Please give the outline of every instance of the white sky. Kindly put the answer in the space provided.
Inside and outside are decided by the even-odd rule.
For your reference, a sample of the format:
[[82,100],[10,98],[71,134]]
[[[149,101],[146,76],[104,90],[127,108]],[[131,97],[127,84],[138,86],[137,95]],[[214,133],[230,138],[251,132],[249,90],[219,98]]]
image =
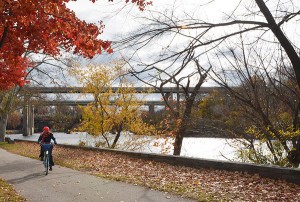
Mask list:
[[[125,0],[114,0],[114,2],[108,2],[108,0],[99,0],[94,3],[88,0],[78,0],[68,2],[68,7],[73,10],[79,18],[88,22],[96,23],[102,20],[105,26],[104,32],[100,37],[101,39],[114,41],[122,35],[124,35],[140,26],[140,17],[146,16],[150,13],[146,11],[142,12],[134,5],[130,3],[126,5]],[[258,9],[253,0],[242,0],[242,3],[239,5],[240,0],[216,0],[212,2],[209,0],[153,0],[153,6],[148,6],[147,9],[155,11],[165,12],[167,10],[175,10],[175,15],[179,16],[184,12],[185,12],[192,16],[206,20],[210,22],[218,22],[227,17],[226,14],[231,13],[239,6],[236,12],[237,15],[242,15],[246,11],[242,8],[246,6],[256,10]],[[300,35],[299,22],[300,24],[299,17],[297,22],[295,20],[296,26],[284,26],[285,29],[292,30],[288,32],[289,38],[293,40],[294,43],[298,43],[298,39]],[[113,55],[107,56],[96,56],[91,62],[101,62],[111,60],[118,56]],[[141,57],[144,54],[151,55],[155,53],[154,49],[152,49],[140,54]],[[300,9],[300,0],[293,0],[293,3]],[[162,42],[157,42],[157,47],[162,46]],[[277,2],[277,0],[268,1],[268,5],[271,2]],[[146,60],[150,57],[144,59]]]
[[[139,17],[150,16],[147,11],[142,12],[134,5],[130,3],[126,4],[124,0],[114,0],[114,2],[108,2],[108,0],[99,0],[94,3],[88,0],[79,0],[75,1],[68,2],[68,7],[73,10],[79,18],[88,22],[96,23],[101,20],[105,25],[104,33],[100,37],[101,39],[114,41],[119,37],[139,27],[141,23]],[[240,20],[246,17],[240,17],[246,13],[245,7],[255,11],[259,11],[254,1],[255,0],[174,0],[152,0],[154,6],[147,6],[148,10],[164,12],[167,10],[175,10],[174,15],[179,16],[184,12],[196,18],[206,20],[210,22],[219,22],[223,20],[234,11]],[[288,36],[295,44],[300,35],[299,25],[300,21],[298,17],[298,21],[295,21],[296,25],[294,24],[290,26],[284,24],[283,28],[291,31],[288,32]],[[271,10],[280,9],[276,7],[278,0],[267,1],[267,4]],[[299,11],[300,5],[300,0],[290,0]],[[281,2],[289,2],[282,6],[288,6],[290,10],[291,4],[289,0],[281,0]],[[254,18],[248,15],[246,19],[250,20]],[[255,20],[258,20],[256,15]],[[266,20],[262,19],[260,20],[264,21]]]
[[[124,0],[116,0],[112,3],[107,0],[99,0],[94,3],[87,0],[80,0],[68,2],[68,7],[73,10],[79,18],[88,22],[95,23],[99,22],[101,20],[105,25],[104,33],[100,37],[101,39],[114,41],[115,40],[140,26],[139,17],[149,16],[149,12],[145,11],[141,12],[136,6],[130,3],[126,4]],[[184,12],[194,16],[203,18],[211,21],[215,20],[216,21],[224,15],[224,13],[231,13],[236,6],[231,5],[238,5],[239,0],[216,0],[208,5],[206,4],[212,0],[202,0],[198,1],[192,0],[153,0],[153,6],[148,6],[147,9],[154,11],[164,12],[167,10],[175,10],[177,16]],[[149,48],[146,50],[140,51],[139,56],[143,57],[144,61],[150,60],[149,55],[154,55],[157,49],[162,48],[165,41],[160,41],[153,45],[155,48]],[[114,59],[116,54],[108,56],[96,56],[91,62],[101,62]],[[122,52],[123,55],[127,53]]]
[[[68,7],[73,10],[79,18],[88,22],[96,23],[100,20],[102,20],[106,27],[104,32],[102,36],[103,39],[108,39],[113,40],[113,36],[122,32],[132,31],[138,24],[137,19],[134,18],[138,16],[143,16],[148,15],[146,11],[142,12],[134,5],[129,3],[125,5],[125,0],[116,0],[113,2],[108,2],[108,0],[99,0],[94,3],[88,0],[79,0],[75,1],[68,2]],[[157,11],[163,11],[167,9],[169,10],[175,8],[176,12],[180,12],[184,11],[191,14],[196,13],[211,20],[214,18],[219,19],[224,13],[228,13],[236,7],[233,5],[238,5],[239,0],[216,0],[208,6],[206,4],[212,0],[153,0],[153,6],[148,6],[147,9]],[[206,5],[204,10],[204,5]]]

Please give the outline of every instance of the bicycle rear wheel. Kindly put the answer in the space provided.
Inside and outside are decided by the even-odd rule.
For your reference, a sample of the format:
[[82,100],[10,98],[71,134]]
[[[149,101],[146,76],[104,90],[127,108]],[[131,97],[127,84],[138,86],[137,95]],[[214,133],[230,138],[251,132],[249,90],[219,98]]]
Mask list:
[[49,170],[49,158],[48,151],[46,151],[44,157],[44,161],[45,171],[45,175],[47,175]]

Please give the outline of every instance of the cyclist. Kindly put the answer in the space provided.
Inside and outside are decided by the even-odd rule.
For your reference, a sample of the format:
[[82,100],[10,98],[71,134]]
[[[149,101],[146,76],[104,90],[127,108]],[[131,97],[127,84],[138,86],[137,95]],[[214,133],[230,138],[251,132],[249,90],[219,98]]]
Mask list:
[[[53,135],[50,131],[49,127],[47,126],[46,125],[43,129],[43,131],[40,135],[38,139],[38,142],[41,146],[40,155],[41,161],[43,161],[44,155],[44,151],[42,149],[42,144],[50,144],[52,139],[54,142],[54,144],[57,144],[56,140]],[[52,152],[53,146],[51,146],[49,152],[49,160],[50,166],[49,170],[51,171],[52,170],[52,166],[54,166],[54,164],[52,156]]]

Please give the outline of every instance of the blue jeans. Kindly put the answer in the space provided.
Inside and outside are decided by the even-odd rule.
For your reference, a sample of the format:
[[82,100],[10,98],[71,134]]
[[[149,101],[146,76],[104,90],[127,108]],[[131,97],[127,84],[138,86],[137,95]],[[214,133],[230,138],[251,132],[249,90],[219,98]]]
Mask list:
[[52,155],[53,145],[51,144],[42,144],[41,146],[41,150],[40,157],[44,157],[44,152],[48,150],[49,160],[50,166],[54,166],[53,158]]

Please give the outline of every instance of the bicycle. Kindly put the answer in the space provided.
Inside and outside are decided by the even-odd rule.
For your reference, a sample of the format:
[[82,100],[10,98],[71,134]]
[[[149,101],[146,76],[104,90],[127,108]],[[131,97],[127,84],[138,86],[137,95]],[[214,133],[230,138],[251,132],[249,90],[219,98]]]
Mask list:
[[47,175],[49,170],[50,159],[48,158],[50,158],[49,155],[49,150],[54,146],[51,144],[42,144],[41,147],[42,145],[42,149],[44,153],[44,159],[43,163],[45,168],[45,175]]

